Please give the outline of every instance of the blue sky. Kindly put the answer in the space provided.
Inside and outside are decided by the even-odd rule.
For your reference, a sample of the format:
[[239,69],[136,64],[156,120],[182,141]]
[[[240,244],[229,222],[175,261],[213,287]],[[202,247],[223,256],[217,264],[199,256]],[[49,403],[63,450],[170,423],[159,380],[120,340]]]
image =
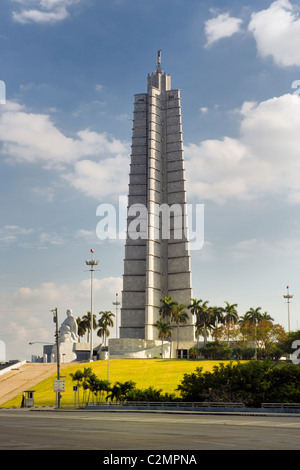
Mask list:
[[297,82],[300,78],[300,9],[296,1],[252,1],[140,0],[2,0],[0,8],[0,79],[6,83],[6,104],[0,105],[0,260],[0,339],[5,342],[7,359],[30,359],[31,354],[41,354],[41,345],[29,346],[30,341],[52,342],[54,331],[50,310],[57,307],[62,322],[69,307],[77,317],[85,314],[90,304],[90,277],[85,265],[92,247],[99,262],[94,285],[94,311],[112,309],[116,291],[121,294],[124,251],[123,241],[101,241],[96,237],[97,207],[105,203],[117,204],[119,196],[127,193],[134,94],[146,92],[147,74],[155,70],[157,50],[162,49],[162,67],[172,78],[172,87],[181,89],[188,202],[205,204],[205,243],[202,251],[191,251],[194,296],[218,305],[237,303],[240,316],[251,307],[260,307],[287,329],[287,306],[282,297],[288,284],[294,297],[291,306],[291,328],[299,328],[300,200],[300,112],[300,101]]

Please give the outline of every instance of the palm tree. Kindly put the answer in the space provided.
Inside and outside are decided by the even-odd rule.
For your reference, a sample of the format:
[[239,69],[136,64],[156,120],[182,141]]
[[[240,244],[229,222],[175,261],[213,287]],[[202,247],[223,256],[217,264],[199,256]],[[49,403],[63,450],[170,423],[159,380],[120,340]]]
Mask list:
[[240,316],[238,321],[239,327],[240,332],[242,336],[242,342],[245,343],[247,339],[247,326],[248,320],[246,315],[242,316]]
[[272,322],[274,321],[274,317],[273,319],[267,312],[263,312],[265,313],[261,314],[261,320],[265,320],[271,322]]
[[[190,309],[192,314],[195,316],[195,323],[201,307],[202,300],[201,299],[193,298],[191,300],[192,303],[188,306],[188,309]],[[197,333],[197,346],[199,349],[199,336]]]
[[240,316],[238,321],[239,325],[243,326],[248,320],[246,315],[242,316]]
[[196,328],[196,333],[199,338],[199,334],[203,334],[204,340],[204,346],[206,345],[207,341],[207,330],[209,327],[211,319],[211,312],[208,306],[208,301],[204,301],[200,300],[198,304],[196,316],[196,320],[195,324]]
[[79,398],[79,389],[82,385],[83,377],[83,372],[79,369],[74,373],[70,373],[70,378],[71,376],[72,381],[76,381],[77,383],[77,392]]
[[111,393],[107,396],[107,398],[116,399],[116,401],[121,401],[125,399],[127,393],[134,388],[136,384],[132,381],[131,380],[123,383],[117,381],[111,389]]
[[[89,390],[89,396],[91,391],[93,399],[94,402],[94,396],[96,396],[97,392],[97,383],[98,379],[95,373],[93,373],[87,377],[86,385]],[[88,398],[87,402],[88,400],[89,402],[89,397]]]
[[161,352],[161,358],[163,358],[163,343],[165,338],[167,337],[171,337],[172,335],[172,327],[170,323],[171,322],[165,322],[161,317],[153,326],[157,328],[159,332],[159,337],[162,341]]
[[115,315],[110,311],[100,311],[99,313],[101,316],[99,320],[98,319],[98,323],[99,331],[98,329],[97,334],[99,337],[103,337],[104,343],[105,346],[107,337],[110,335],[109,327],[113,327],[114,323],[112,319]]
[[104,392],[108,392],[110,389],[110,385],[109,381],[105,380],[102,380],[97,377],[95,373],[92,373],[87,379],[87,384],[90,391],[97,401],[101,401],[102,395],[103,397]]
[[192,314],[196,316],[197,316],[198,311],[201,309],[201,305],[202,301],[203,300],[195,298],[193,299],[192,297],[191,302],[192,302],[188,307],[188,309],[190,309]]
[[262,316],[261,311],[260,313],[261,307],[257,307],[256,309],[252,308],[251,308],[246,312],[245,317],[249,322],[255,324],[255,323],[260,321]]
[[97,392],[99,400],[99,401],[103,401],[103,397],[104,393],[110,391],[110,383],[108,380],[102,379],[98,379],[97,384]]
[[226,306],[223,308],[224,318],[224,323],[226,324],[228,337],[228,346],[229,344],[230,327],[238,322],[238,317],[239,319],[238,313],[236,309],[237,308],[237,304],[229,304],[229,302],[225,301]]
[[261,321],[262,319],[262,315],[260,311],[261,309],[261,307],[257,307],[256,309],[252,308],[251,308],[246,312],[245,316],[247,320],[251,323],[255,325],[255,359],[257,359],[257,323]]
[[173,311],[171,315],[171,320],[175,322],[177,326],[177,352],[179,349],[179,325],[182,324],[182,325],[187,323],[188,317],[188,313],[184,311],[186,308],[186,306],[182,304],[178,304],[176,301],[176,306],[174,306]]
[[78,327],[78,331],[79,341],[80,343],[80,337],[83,337],[85,335],[86,331],[86,324],[79,316],[76,320]]
[[159,309],[160,316],[161,314],[163,318],[167,317],[171,317],[174,309],[178,304],[175,300],[174,302],[171,297],[165,297],[164,299],[160,299],[161,305]]
[[[84,322],[86,329],[88,333],[88,335],[87,342],[89,342],[90,333],[91,329],[91,314],[90,312],[86,312],[88,313],[82,317],[82,321]],[[92,327],[94,331],[97,327],[96,315],[94,313],[93,315],[93,323]]]
[[209,308],[211,314],[211,318],[210,323],[211,325],[214,329],[215,334],[214,335],[216,341],[218,341],[218,335],[219,329],[218,325],[224,323],[223,308],[221,307],[215,306]]
[[73,376],[71,380],[78,380],[78,377],[80,377],[81,387],[82,385],[83,391],[83,402],[85,401],[86,391],[87,390],[89,389],[89,379],[93,374],[92,368],[88,367],[89,368],[84,368],[84,370],[82,371],[76,371],[78,372],[77,377],[75,374],[73,379]]

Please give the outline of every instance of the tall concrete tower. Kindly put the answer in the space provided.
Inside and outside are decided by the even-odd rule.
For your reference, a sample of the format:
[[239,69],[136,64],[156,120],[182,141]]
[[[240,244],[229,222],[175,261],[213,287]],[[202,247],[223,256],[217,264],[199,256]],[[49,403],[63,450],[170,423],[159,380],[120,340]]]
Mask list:
[[[142,339],[148,342],[158,339],[158,330],[153,325],[159,318],[160,299],[167,296],[181,304],[190,305],[192,296],[191,267],[187,232],[186,193],[180,95],[180,90],[171,90],[171,77],[161,70],[161,54],[159,50],[155,72],[147,77],[147,93],[135,95],[128,202],[127,236],[125,250],[120,334],[120,338]],[[181,348],[190,347],[195,338],[193,320],[189,310],[185,310],[190,314],[188,322],[185,327],[180,327],[180,340]],[[176,329],[173,330],[174,342],[176,337]]]

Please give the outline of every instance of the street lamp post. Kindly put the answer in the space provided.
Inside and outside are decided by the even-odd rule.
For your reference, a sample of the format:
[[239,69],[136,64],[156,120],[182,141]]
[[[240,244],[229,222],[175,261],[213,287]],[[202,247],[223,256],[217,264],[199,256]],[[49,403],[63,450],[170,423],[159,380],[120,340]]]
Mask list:
[[[55,334],[57,349],[57,380],[60,380],[60,358],[59,339],[58,319],[58,311],[56,307],[55,309],[51,310],[53,314],[53,320],[56,325],[56,330]],[[57,407],[60,408],[60,400],[61,396],[60,392],[57,392]]]
[[119,310],[118,307],[122,304],[120,303],[122,302],[118,301],[118,293],[116,293],[116,300],[117,301],[113,302],[113,304],[116,308],[116,337],[117,339],[119,335],[118,334],[118,314]]
[[91,254],[91,260],[87,261],[86,260],[86,265],[90,266],[91,278],[91,306],[90,311],[91,315],[90,322],[90,361],[93,361],[93,337],[92,333],[93,329],[93,280],[94,266],[98,265],[100,263],[99,262],[93,259],[93,255],[94,251],[93,249],[90,250]]
[[290,299],[294,298],[293,297],[293,295],[290,295],[289,292],[289,286],[287,286],[287,294],[282,296],[286,299],[287,299],[288,309],[288,332],[290,332],[290,307],[289,309]]

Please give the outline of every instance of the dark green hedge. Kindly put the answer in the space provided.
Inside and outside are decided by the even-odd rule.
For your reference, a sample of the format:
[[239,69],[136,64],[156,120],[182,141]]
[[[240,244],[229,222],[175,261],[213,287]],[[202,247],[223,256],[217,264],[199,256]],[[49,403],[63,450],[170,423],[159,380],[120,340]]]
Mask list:
[[185,374],[183,380],[178,386],[181,396],[184,401],[206,401],[243,402],[246,406],[253,407],[260,407],[262,403],[300,403],[300,365],[292,364],[284,364],[265,361],[251,361],[246,363],[230,363],[226,365],[222,364],[215,366],[213,372],[203,372],[201,367],[196,369],[195,373],[189,374]]

